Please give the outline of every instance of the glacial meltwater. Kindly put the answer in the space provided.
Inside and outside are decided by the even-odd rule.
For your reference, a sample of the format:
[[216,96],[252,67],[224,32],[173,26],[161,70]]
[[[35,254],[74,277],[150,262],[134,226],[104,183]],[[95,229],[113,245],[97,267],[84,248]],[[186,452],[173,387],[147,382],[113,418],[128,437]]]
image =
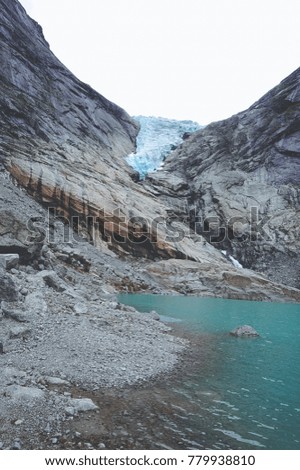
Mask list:
[[[145,400],[143,422],[149,423],[149,448],[229,449],[300,449],[300,304],[281,304],[180,296],[123,294],[119,296],[120,302],[133,306],[141,312],[157,311],[164,320],[191,337],[196,351],[194,362],[180,373],[180,377],[166,380],[166,384],[151,388],[139,400]],[[230,330],[245,323],[253,326],[261,336],[257,338],[237,338],[229,335]],[[147,424],[143,436],[147,436]]]

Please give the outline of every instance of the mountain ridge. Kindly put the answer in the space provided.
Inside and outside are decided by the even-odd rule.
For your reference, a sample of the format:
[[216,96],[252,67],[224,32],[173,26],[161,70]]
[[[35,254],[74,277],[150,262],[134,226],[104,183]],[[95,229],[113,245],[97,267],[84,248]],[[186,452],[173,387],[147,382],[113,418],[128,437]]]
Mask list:
[[[5,7],[0,18],[1,59],[3,66],[0,72],[0,115],[1,129],[0,152],[2,166],[14,183],[21,187],[45,209],[54,209],[57,215],[53,222],[63,220],[73,229],[73,218],[79,221],[75,229],[100,251],[127,258],[133,263],[140,258],[138,285],[150,290],[160,284],[162,290],[208,295],[265,300],[286,298],[287,292],[293,300],[299,295],[295,290],[279,286],[252,271],[239,272],[217,246],[212,245],[204,234],[197,232],[188,219],[190,207],[191,184],[178,173],[180,165],[169,173],[160,171],[151,175],[143,183],[138,182],[137,173],[125,162],[125,157],[134,150],[139,126],[127,113],[78,80],[54,57],[37,23],[30,19],[17,1],[0,0],[0,5]],[[31,213],[21,214],[18,203],[5,205],[3,197],[0,209],[2,216],[0,250],[5,253],[12,249],[17,250],[27,261],[36,262],[40,247],[26,246],[29,233],[26,219],[30,220]],[[135,276],[131,279],[123,273],[118,284],[124,289],[135,289]],[[184,145],[192,146],[199,133],[188,136]],[[241,261],[235,252],[227,253]],[[171,166],[172,155],[165,161]],[[40,244],[48,242],[45,238]]]
[[[176,192],[177,206],[182,201],[187,202],[188,210],[194,211],[194,218],[201,220],[215,219],[216,224],[220,227],[227,227],[230,236],[214,245],[221,249],[227,250],[245,266],[252,269],[264,272],[274,280],[300,287],[299,268],[299,210],[300,192],[299,188],[300,170],[300,67],[288,77],[254,104],[247,110],[220,122],[213,123],[196,132],[167,158],[163,169],[148,176],[147,188],[152,187],[162,200],[170,204],[173,203],[172,194],[167,195],[161,188],[172,184],[172,180],[176,177],[187,190]],[[215,233],[211,229],[209,234],[199,225],[198,233],[202,233],[207,239]],[[237,237],[232,237],[234,223],[240,221]],[[256,209],[256,221],[251,223],[251,209]],[[293,268],[289,264],[293,258]]]

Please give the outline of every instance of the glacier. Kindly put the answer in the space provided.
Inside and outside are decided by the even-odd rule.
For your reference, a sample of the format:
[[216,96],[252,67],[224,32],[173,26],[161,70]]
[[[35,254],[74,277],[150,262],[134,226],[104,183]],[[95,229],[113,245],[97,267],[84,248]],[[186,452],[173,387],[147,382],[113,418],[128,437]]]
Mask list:
[[186,120],[178,120],[159,117],[132,116],[140,125],[140,130],[137,139],[137,147],[136,152],[125,157],[127,163],[137,171],[142,179],[150,172],[157,170],[163,166],[163,161],[169,153],[183,141],[184,134],[194,132],[202,127],[197,122]]

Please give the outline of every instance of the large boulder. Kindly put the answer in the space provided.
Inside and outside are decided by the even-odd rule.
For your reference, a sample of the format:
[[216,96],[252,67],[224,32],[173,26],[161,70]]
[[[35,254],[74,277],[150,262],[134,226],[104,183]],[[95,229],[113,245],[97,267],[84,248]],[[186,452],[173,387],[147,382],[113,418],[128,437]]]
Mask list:
[[247,325],[243,325],[236,328],[230,332],[230,335],[238,337],[258,337],[259,335],[259,333],[251,326]]

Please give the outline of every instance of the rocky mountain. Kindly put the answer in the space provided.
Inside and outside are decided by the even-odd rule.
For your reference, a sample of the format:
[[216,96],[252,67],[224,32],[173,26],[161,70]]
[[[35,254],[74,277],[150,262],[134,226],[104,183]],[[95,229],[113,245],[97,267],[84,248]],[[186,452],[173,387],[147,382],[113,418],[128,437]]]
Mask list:
[[[153,174],[144,182],[139,181],[138,175],[126,162],[126,157],[134,151],[139,125],[124,111],[75,78],[52,53],[39,25],[30,18],[17,0],[0,0],[1,13],[0,18],[1,65],[0,76],[0,148],[1,170],[0,207],[0,252],[19,254],[21,262],[42,270],[48,264],[44,256],[45,250],[50,249],[52,259],[88,270],[97,264],[103,278],[118,289],[178,292],[262,300],[300,299],[298,290],[277,284],[250,270],[242,270],[224,254],[224,248],[247,267],[257,267],[250,263],[249,247],[244,243],[243,257],[238,251],[236,241],[213,244],[206,234],[191,223],[200,215],[215,215],[213,208],[218,204],[225,209],[232,207],[230,215],[240,215],[239,208],[245,206],[244,197],[236,196],[233,188],[241,188],[243,174],[249,187],[246,176],[260,171],[261,165],[251,168],[251,162],[242,157],[249,167],[242,169],[236,150],[231,167],[235,165],[231,182],[228,166],[225,172],[227,150],[232,135],[237,134],[237,142],[242,139],[233,127],[239,120],[244,122],[246,137],[254,132],[254,140],[264,129],[255,117],[256,131],[251,131],[247,123],[256,108],[258,115],[262,105],[255,105],[243,119],[239,117],[209,126],[189,137],[167,160],[166,169]],[[118,276],[112,274],[110,281],[99,266],[99,257],[95,255],[94,247],[118,266]],[[216,179],[221,178],[231,191],[227,198],[225,188],[210,189],[210,180],[203,174],[210,169]],[[294,123],[294,104],[290,109],[274,111],[275,115],[286,112],[281,132],[272,124],[278,135],[284,131],[286,119]],[[269,97],[263,99],[264,119],[271,118],[268,107]],[[65,227],[57,240],[56,226],[63,223]],[[270,184],[266,190],[273,201],[274,185]],[[276,92],[271,92],[270,99],[276,101]],[[265,208],[272,207],[266,197]],[[293,203],[286,202],[293,212]],[[287,195],[282,195],[280,200],[286,201]],[[247,152],[254,153],[250,144]],[[216,202],[224,195],[224,201]]]
[[[254,300],[300,301],[298,276],[299,220],[299,70],[245,112],[192,134],[167,158],[163,169],[140,181],[139,174],[128,165],[125,158],[135,153],[139,124],[123,110],[78,80],[53,55],[39,25],[30,18],[17,0],[0,0],[0,386],[0,449],[32,449],[93,448],[88,437],[96,431],[105,437],[105,442],[95,443],[96,448],[116,448],[110,437],[117,430],[112,395],[104,395],[104,387],[119,387],[139,383],[169,372],[181,361],[188,342],[173,335],[170,327],[160,322],[157,313],[146,316],[119,303],[116,295],[119,291],[192,294]],[[116,434],[117,445],[127,446],[126,429],[123,435]],[[252,269],[263,270],[272,280]],[[265,239],[265,231],[270,233],[270,240]]]
[[300,288],[300,239],[299,234],[300,214],[300,67],[247,110],[223,121],[214,123],[193,134],[166,159],[163,170],[148,175],[145,185],[155,196],[174,209],[174,216],[181,220],[183,211],[187,214],[188,222],[197,233],[201,234],[214,246],[235,257],[244,267],[262,272],[275,281]]

